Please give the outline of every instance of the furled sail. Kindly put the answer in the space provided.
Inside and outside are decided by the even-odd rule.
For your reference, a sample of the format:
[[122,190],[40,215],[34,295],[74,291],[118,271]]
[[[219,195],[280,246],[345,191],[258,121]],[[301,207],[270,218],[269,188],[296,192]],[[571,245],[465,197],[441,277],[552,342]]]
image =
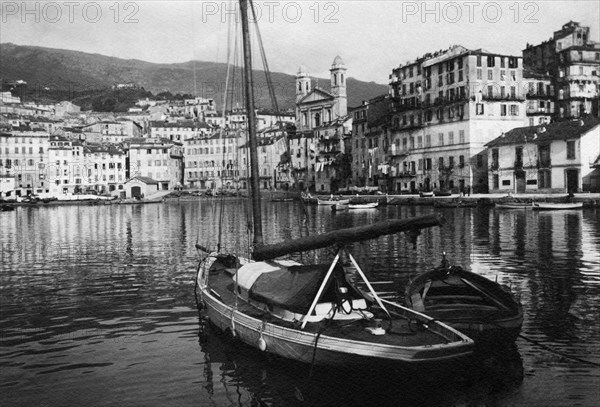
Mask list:
[[253,254],[253,259],[257,261],[262,261],[276,258],[287,254],[312,250],[328,247],[334,245],[342,245],[376,238],[380,236],[392,234],[405,231],[417,231],[424,228],[440,226],[444,223],[444,219],[442,215],[438,214],[430,215],[406,219],[397,219],[384,221],[365,226],[341,229],[318,235],[314,235],[270,245],[263,245],[255,247]]

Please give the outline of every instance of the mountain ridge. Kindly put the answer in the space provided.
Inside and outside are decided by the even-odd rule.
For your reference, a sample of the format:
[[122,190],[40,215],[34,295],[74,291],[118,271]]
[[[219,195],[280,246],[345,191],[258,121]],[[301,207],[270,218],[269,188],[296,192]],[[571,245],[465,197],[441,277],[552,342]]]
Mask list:
[[[0,43],[0,77],[3,83],[20,80],[26,81],[29,88],[37,88],[38,94],[43,94],[42,89],[48,89],[46,93],[57,91],[63,97],[65,91],[72,94],[98,89],[105,89],[120,83],[133,83],[137,86],[155,94],[163,92],[196,94],[203,97],[215,99],[217,106],[221,106],[224,90],[227,65],[222,63],[193,60],[184,62],[170,63],[157,63],[134,59],[126,59],[82,51],[5,43]],[[365,100],[387,93],[387,86],[373,82],[362,81],[349,77],[347,82],[348,106],[358,106]],[[295,102],[295,76],[279,72],[271,72],[279,107],[283,109],[293,109]],[[272,107],[266,86],[265,74],[262,70],[254,69],[256,93],[256,102],[258,107]],[[242,86],[237,82],[233,91],[233,101],[241,104]],[[313,80],[329,84],[329,78],[313,78]],[[236,77],[241,78],[241,71],[237,67]]]

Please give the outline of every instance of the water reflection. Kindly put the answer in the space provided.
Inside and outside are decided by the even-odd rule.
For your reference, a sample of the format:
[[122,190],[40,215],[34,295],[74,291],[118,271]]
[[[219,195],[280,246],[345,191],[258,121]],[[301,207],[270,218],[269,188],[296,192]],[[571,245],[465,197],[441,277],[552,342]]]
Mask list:
[[[448,220],[443,227],[423,230],[415,248],[406,236],[399,234],[352,245],[351,251],[373,280],[392,281],[386,291],[402,293],[405,284],[421,270],[437,266],[445,250],[450,261],[510,287],[524,304],[525,319],[518,347],[484,355],[469,371],[449,377],[447,382],[430,384],[376,372],[317,372],[309,382],[309,369],[275,361],[209,333],[198,346],[198,322],[191,283],[197,262],[195,243],[248,254],[251,241],[246,215],[246,200],[227,200],[222,213],[216,201],[176,202],[154,205],[23,208],[0,214],[0,376],[3,388],[1,404],[95,404],[104,397],[109,404],[163,404],[314,405],[568,405],[575,402],[591,406],[596,401],[600,370],[597,366],[579,363],[578,358],[600,363],[600,228],[597,210],[567,211],[551,213],[474,208],[438,209]],[[372,211],[333,213],[328,207],[308,206],[308,220],[305,224],[299,203],[265,203],[264,239],[270,242],[393,218],[403,218],[433,213],[433,207],[384,206]],[[331,253],[326,250],[294,256],[306,261],[329,260]]]

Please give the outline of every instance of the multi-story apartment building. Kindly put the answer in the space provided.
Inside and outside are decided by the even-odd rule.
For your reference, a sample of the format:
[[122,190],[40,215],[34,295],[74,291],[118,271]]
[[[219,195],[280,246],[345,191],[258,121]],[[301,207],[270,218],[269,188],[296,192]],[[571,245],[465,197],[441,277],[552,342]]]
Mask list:
[[552,79],[549,75],[542,74],[535,72],[524,70],[524,80],[526,92],[526,101],[527,99],[526,113],[529,126],[532,126],[550,123],[555,112],[554,109],[555,106]]
[[104,144],[86,143],[83,150],[84,154],[83,164],[84,168],[84,172],[83,177],[84,185],[81,189],[85,192],[86,189],[92,189],[100,193],[110,193],[116,190],[123,190],[123,186],[126,180],[127,153],[119,144]]
[[491,192],[553,192],[557,193],[600,192],[600,171],[597,167],[600,159],[600,118],[587,117],[589,118],[555,122],[550,124],[531,127],[515,128],[488,143],[488,159],[490,163],[489,181]]
[[239,149],[243,142],[242,131],[227,131],[223,130],[210,135],[199,135],[191,138],[185,139],[183,144],[185,160],[184,185],[194,188],[209,188],[214,189],[239,187],[240,165],[245,169],[247,164],[245,156],[241,159],[244,152]]
[[164,121],[150,121],[149,128],[150,136],[156,138],[163,138],[182,143],[186,140],[190,140],[199,137],[201,138],[209,136],[213,131],[213,127],[205,122],[201,121],[195,121],[187,120],[185,121],[166,122]]
[[151,137],[153,138],[133,138],[124,143],[128,152],[128,157],[129,161],[126,176],[128,179],[137,176],[147,177],[158,182],[159,189],[164,190],[172,189],[182,185],[183,179],[183,150],[182,143],[163,138]]
[[50,186],[49,193],[54,196],[79,192],[87,186],[87,177],[83,150],[85,143],[79,140],[74,140],[58,135],[52,135],[49,137],[48,158],[48,162],[45,168],[45,173]]
[[528,44],[523,51],[523,61],[526,68],[535,71],[551,76],[554,90],[554,98],[556,105],[556,113],[559,118],[581,117],[589,114],[598,117],[598,102],[600,91],[600,43],[590,41],[590,28],[582,26],[576,22],[570,21],[559,30],[555,32],[552,38],[537,45]]
[[[503,132],[526,124],[525,96],[522,61],[520,57],[490,53],[481,49],[472,51],[460,46],[454,46],[446,50],[430,54],[394,69],[390,77],[391,112],[387,124],[383,125],[378,137],[384,153],[379,169],[379,184],[389,191],[446,189],[455,190],[472,189],[477,192],[485,192],[487,188],[487,157],[484,146]],[[391,145],[395,145],[393,154]]]
[[49,135],[46,131],[23,126],[8,130],[0,131],[0,173],[14,178],[14,194],[20,196],[45,192],[49,192],[50,186],[47,176],[47,166],[49,162],[48,152],[49,144]]

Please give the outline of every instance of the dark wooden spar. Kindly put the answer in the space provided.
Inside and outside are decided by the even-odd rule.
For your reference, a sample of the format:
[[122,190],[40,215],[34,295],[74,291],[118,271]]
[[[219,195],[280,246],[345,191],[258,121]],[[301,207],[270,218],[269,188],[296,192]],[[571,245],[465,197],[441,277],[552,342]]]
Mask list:
[[264,261],[295,252],[300,252],[318,249],[328,247],[334,245],[345,245],[354,242],[358,242],[404,231],[410,231],[442,225],[444,220],[442,215],[434,214],[415,218],[383,221],[369,225],[343,229],[322,234],[309,236],[293,240],[285,241],[280,243],[255,247],[253,254],[253,259],[257,261]]

